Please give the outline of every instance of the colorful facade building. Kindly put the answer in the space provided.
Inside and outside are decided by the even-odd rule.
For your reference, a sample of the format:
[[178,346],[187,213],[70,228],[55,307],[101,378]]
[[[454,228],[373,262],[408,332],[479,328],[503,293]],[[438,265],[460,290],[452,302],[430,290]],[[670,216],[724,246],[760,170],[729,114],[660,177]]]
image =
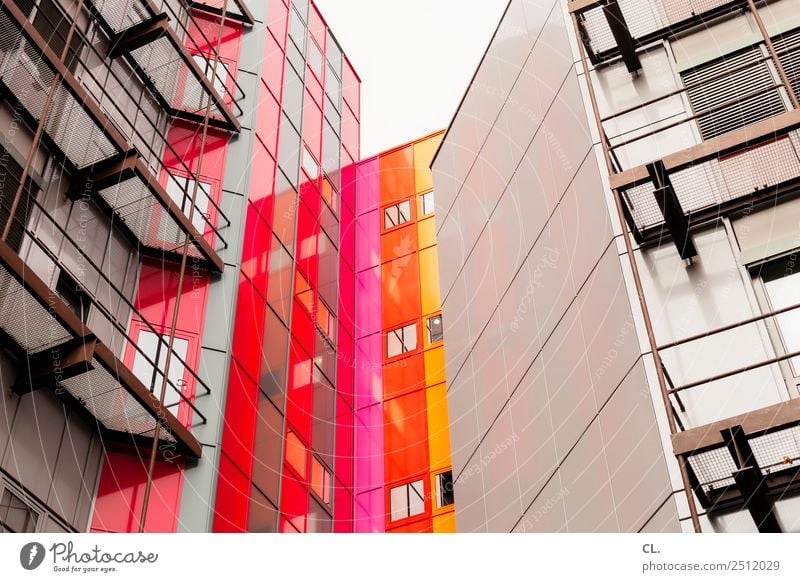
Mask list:
[[356,230],[356,482],[356,530],[384,532],[455,532],[455,522],[441,307],[435,225],[433,179],[429,166],[443,135],[439,132],[357,163],[355,172]]
[[354,164],[359,156],[359,79],[317,9],[309,0],[254,2],[115,0],[77,2],[3,0],[0,6],[0,132],[3,136],[0,229],[0,508],[0,531],[349,531],[353,530],[354,322]]

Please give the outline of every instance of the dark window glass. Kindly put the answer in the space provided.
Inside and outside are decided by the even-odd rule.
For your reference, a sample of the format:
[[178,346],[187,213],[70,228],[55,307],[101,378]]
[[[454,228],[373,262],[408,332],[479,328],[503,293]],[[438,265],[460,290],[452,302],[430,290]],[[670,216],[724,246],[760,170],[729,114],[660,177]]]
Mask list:
[[443,328],[442,315],[440,314],[432,317],[428,318],[426,324],[427,324],[428,342],[430,344],[443,340]]
[[435,479],[436,483],[436,500],[437,508],[443,508],[454,504],[454,488],[452,471],[447,471],[436,475]]

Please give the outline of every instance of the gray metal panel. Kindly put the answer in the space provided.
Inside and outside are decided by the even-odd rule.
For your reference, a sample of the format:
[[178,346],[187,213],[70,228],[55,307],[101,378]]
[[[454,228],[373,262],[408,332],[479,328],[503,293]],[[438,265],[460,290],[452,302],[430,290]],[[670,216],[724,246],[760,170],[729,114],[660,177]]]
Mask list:
[[563,487],[570,492],[564,499],[569,533],[603,532],[618,532],[619,528],[615,508],[615,502],[609,481],[609,471],[606,459],[601,429],[598,422],[593,422],[585,434],[563,462],[560,472]]
[[7,472],[40,499],[47,499],[55,470],[65,424],[65,410],[52,393],[45,391],[38,391],[22,396],[11,434],[11,444],[7,449],[2,465]]
[[[92,430],[80,419],[71,414],[67,419],[63,436],[61,442],[51,486],[47,500],[47,504],[60,515],[64,516],[70,523],[74,522],[79,501],[84,492],[83,476],[85,471],[92,438]],[[93,464],[97,465],[96,458]]]
[[664,499],[672,492],[652,402],[649,394],[643,364],[639,362],[614,393],[605,408],[600,412],[599,419],[616,507],[620,530],[624,532],[634,532],[640,530]]

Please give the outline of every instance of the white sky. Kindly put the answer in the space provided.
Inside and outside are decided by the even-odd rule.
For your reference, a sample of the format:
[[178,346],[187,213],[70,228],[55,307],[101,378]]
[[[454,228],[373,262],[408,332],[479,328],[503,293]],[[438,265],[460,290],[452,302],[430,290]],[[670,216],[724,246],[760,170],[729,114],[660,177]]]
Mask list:
[[507,4],[507,0],[314,0],[362,80],[361,97],[361,157],[364,158],[446,127],[449,123]]

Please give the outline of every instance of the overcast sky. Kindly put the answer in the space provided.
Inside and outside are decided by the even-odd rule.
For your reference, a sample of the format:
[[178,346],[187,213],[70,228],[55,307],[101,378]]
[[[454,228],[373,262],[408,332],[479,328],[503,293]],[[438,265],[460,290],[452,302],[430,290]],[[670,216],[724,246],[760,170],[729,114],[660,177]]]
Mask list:
[[508,0],[314,0],[362,79],[361,154],[363,158],[446,127],[449,123],[506,6]]

